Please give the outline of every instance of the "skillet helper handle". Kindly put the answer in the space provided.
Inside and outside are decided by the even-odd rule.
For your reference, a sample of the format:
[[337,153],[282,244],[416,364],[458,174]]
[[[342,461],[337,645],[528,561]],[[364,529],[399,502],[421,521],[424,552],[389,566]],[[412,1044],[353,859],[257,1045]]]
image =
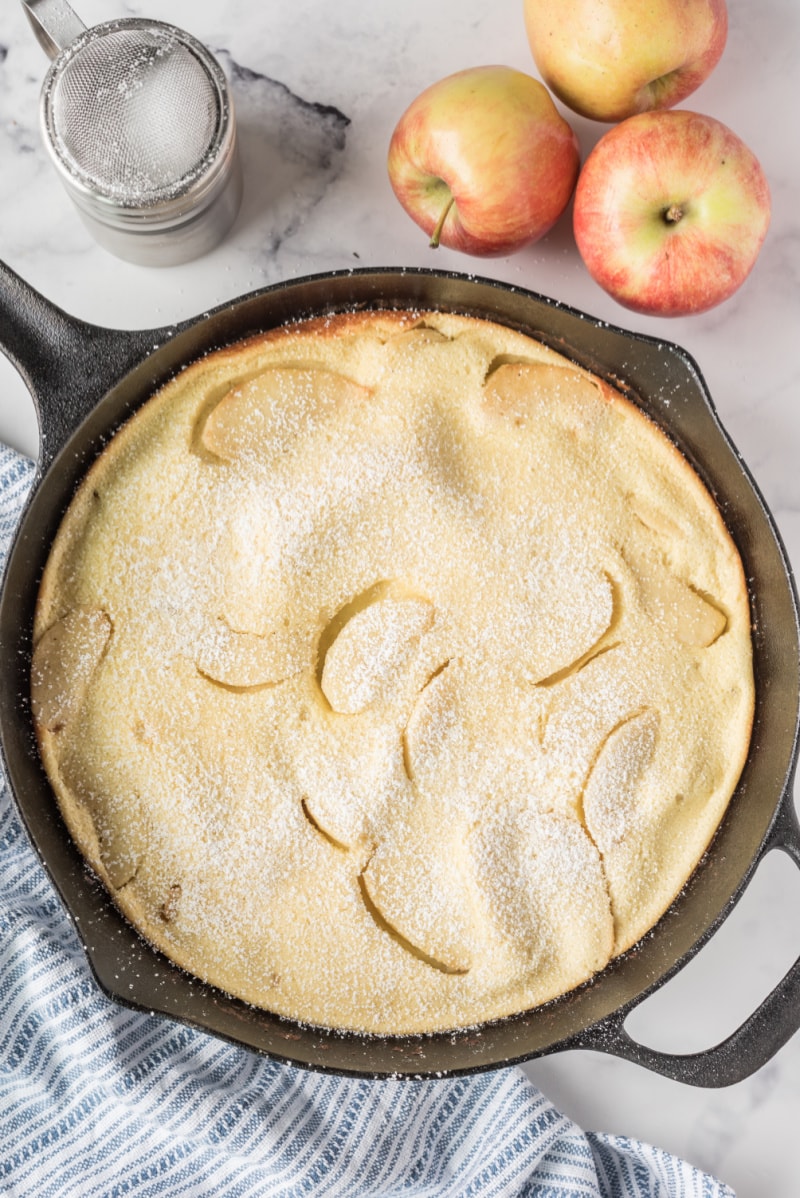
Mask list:
[[40,430],[39,470],[45,469],[81,421],[113,384],[144,358],[161,338],[163,330],[119,331],[96,326],[73,317],[47,300],[5,264],[0,261],[0,348],[17,368],[33,398]]
[[[784,1046],[800,1027],[800,956],[777,985],[754,1012],[727,1038],[712,1048],[692,1054],[671,1054],[652,1049],[637,1042],[625,1031],[624,1023],[636,1002],[583,1032],[574,1046],[607,1052],[648,1068],[673,1080],[702,1087],[723,1087],[740,1082],[760,1069]],[[780,813],[762,855],[776,848],[785,851],[800,869],[800,830],[790,789],[784,799]]]

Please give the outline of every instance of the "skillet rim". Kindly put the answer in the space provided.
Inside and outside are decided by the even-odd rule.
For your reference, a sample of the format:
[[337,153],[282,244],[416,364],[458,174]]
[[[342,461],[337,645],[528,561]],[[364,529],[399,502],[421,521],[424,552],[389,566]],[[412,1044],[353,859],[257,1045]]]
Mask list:
[[[248,1045],[271,1056],[307,1067],[362,1076],[381,1076],[402,1074],[408,1076],[452,1075],[497,1067],[569,1047],[575,1047],[594,1026],[626,1009],[630,1009],[670,977],[697,952],[725,918],[741,894],[769,845],[772,834],[783,813],[797,756],[797,682],[796,678],[793,732],[783,775],[779,770],[774,782],[777,793],[755,852],[751,854],[732,891],[721,901],[717,893],[716,910],[687,950],[678,955],[663,969],[648,972],[646,961],[644,974],[645,982],[632,996],[623,985],[626,994],[598,1019],[581,1023],[565,1036],[557,1032],[543,1034],[548,1043],[531,1047],[529,1040],[530,1024],[554,1026],[559,1024],[558,1012],[580,1008],[587,995],[596,995],[602,986],[619,997],[620,978],[651,951],[647,946],[657,938],[662,945],[670,940],[663,929],[670,929],[675,935],[675,921],[688,900],[702,882],[697,881],[714,869],[714,858],[720,834],[728,823],[739,792],[739,786],[718,834],[688,885],[651,932],[632,949],[614,962],[591,982],[533,1012],[526,1012],[464,1031],[432,1033],[426,1036],[367,1037],[360,1034],[332,1032],[321,1029],[308,1029],[277,1016],[269,1017],[280,1025],[276,1035],[292,1046],[283,1053],[281,1045]],[[122,339],[127,337],[138,346],[158,336],[160,348],[179,348],[184,340],[196,341],[199,331],[206,353],[249,335],[239,329],[236,336],[208,339],[206,333],[221,324],[224,331],[229,333],[233,324],[240,322],[240,315],[270,307],[271,302],[296,293],[305,294],[310,290],[323,291],[315,307],[294,314],[300,320],[329,311],[349,310],[355,307],[443,307],[500,321],[529,333],[603,376],[619,388],[620,380],[613,371],[609,374],[608,363],[599,363],[592,353],[569,352],[562,343],[563,332],[555,331],[546,337],[531,329],[532,309],[548,313],[555,325],[588,332],[590,339],[598,337],[602,343],[621,337],[625,347],[647,347],[649,353],[655,352],[678,364],[686,380],[694,389],[694,400],[699,399],[718,449],[736,469],[739,484],[743,482],[766,531],[780,567],[781,578],[786,588],[784,598],[791,612],[795,659],[799,632],[796,595],[791,569],[774,520],[750,473],[721,423],[700,371],[691,356],[679,346],[649,336],[624,330],[555,301],[514,285],[457,273],[435,271],[424,268],[410,270],[365,267],[355,271],[327,272],[271,286],[233,300],[176,326],[143,334],[112,334]],[[154,360],[162,361],[157,348],[127,374],[113,384],[83,419],[79,419],[59,451],[53,454],[44,471],[38,472],[10,553],[7,577],[12,574],[19,544],[25,542],[32,508],[37,512],[44,502],[40,497],[43,491],[47,496],[47,482],[68,460],[72,482],[78,482],[95,456],[101,451],[103,438],[109,434],[108,426],[118,427],[129,412],[117,413],[117,419],[99,419],[98,410],[117,406],[110,399],[131,386],[130,377],[150,379],[149,385],[134,383],[138,397],[130,411],[144,403],[154,388]],[[141,994],[120,992],[128,977],[117,988],[109,984],[108,969],[100,966],[98,953],[116,951],[107,945],[104,950],[88,942],[89,938],[97,940],[97,928],[83,912],[77,915],[52,870],[53,853],[45,851],[39,843],[41,829],[38,825],[32,828],[28,808],[19,799],[15,777],[10,775],[11,789],[38,854],[60,893],[84,943],[93,972],[104,991],[118,1001],[137,1008],[154,1009],[151,993]],[[183,1016],[175,1009],[161,1012],[207,1029],[240,1045],[244,1042],[241,1037],[242,1019],[252,1019],[252,1009],[240,1004],[244,1011],[237,1009],[238,1000],[232,1000],[209,987],[195,981],[188,986],[197,993],[202,987],[207,1008],[192,1016]],[[353,1038],[361,1048],[377,1042],[385,1046],[395,1041],[396,1058],[382,1052],[383,1068],[353,1060],[348,1064],[331,1065],[331,1048]],[[659,419],[634,391],[633,398],[663,428],[692,464],[717,499],[718,491],[696,453],[688,452],[663,412]],[[531,309],[531,316],[520,324],[489,306],[489,297],[494,299],[502,293],[509,304]],[[462,1056],[461,1064],[448,1059],[428,1063],[434,1042],[444,1040],[453,1049],[461,1046],[461,1053],[450,1051],[449,1058]],[[486,1037],[496,1036],[499,1027],[509,1028],[506,1050],[499,1056],[486,1049]],[[385,285],[390,277],[414,294],[410,296],[403,295],[398,302],[386,302]],[[7,587],[5,583],[0,604],[0,644],[7,646]],[[7,731],[7,691],[4,687],[0,726],[5,758]],[[466,290],[482,296],[480,309],[454,299]],[[310,1038],[308,1045],[314,1059],[298,1059],[297,1034],[304,1040]],[[422,299],[422,293],[434,280],[443,292],[444,297]],[[350,288],[350,302],[332,302],[327,290],[346,292]],[[256,332],[284,322],[274,319],[268,323],[260,322],[249,331]],[[172,365],[159,381],[164,381],[175,369],[174,352],[166,355]],[[91,452],[82,463],[82,452],[76,452],[76,443],[86,449],[87,437]],[[741,550],[724,506],[719,504],[725,521]],[[178,354],[179,363],[188,364],[198,354]],[[79,884],[89,892],[100,883],[91,883],[87,886],[85,876]],[[47,411],[42,409],[43,433],[47,431]],[[167,972],[171,965],[162,958],[159,967]],[[208,1010],[216,1020],[216,1027],[208,1025]],[[61,481],[62,500],[70,488]],[[751,595],[751,604],[758,598],[757,588]],[[58,514],[58,522],[66,507],[65,501]],[[55,509],[50,507],[51,524],[55,518]],[[147,945],[147,953],[161,956]],[[125,922],[127,935],[133,930]],[[97,424],[104,430],[98,437]],[[121,919],[116,908],[112,907],[116,916]],[[122,409],[127,408],[123,395]],[[354,290],[360,297],[354,301]],[[188,979],[189,975],[181,974],[182,979]],[[75,861],[70,872],[75,873]]]

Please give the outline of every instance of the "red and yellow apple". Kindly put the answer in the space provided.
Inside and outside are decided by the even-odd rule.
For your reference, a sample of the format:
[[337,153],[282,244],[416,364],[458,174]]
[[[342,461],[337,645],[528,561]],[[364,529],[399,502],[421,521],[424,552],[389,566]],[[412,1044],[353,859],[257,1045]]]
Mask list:
[[443,79],[423,91],[401,117],[391,138],[387,168],[396,197],[414,221],[428,234],[432,246],[441,244],[471,255],[499,256],[509,254],[542,237],[563,213],[573,193],[580,165],[578,141],[568,122],[559,114],[546,88],[536,79],[506,66],[487,66],[465,70]]
[[714,118],[682,110],[644,113],[617,124],[602,137],[587,158],[576,188],[573,218],[575,238],[580,254],[595,281],[624,306],[641,313],[674,316],[703,312],[729,298],[745,280],[758,256],[770,221],[770,192],[758,159],[736,134]]
[[724,0],[599,0],[524,0],[526,26],[533,57],[544,81],[562,102],[583,116],[612,123],[641,112],[671,107],[681,102],[709,76],[723,52],[727,35],[727,12]]

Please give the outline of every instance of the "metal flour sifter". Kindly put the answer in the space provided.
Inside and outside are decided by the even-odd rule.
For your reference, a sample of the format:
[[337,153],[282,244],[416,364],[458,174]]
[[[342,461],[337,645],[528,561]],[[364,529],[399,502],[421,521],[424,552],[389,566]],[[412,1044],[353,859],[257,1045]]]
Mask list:
[[40,114],[43,139],[65,187],[88,228],[102,246],[117,256],[144,266],[172,265],[198,257],[216,245],[230,229],[240,206],[242,186],[233,107],[223,70],[208,49],[183,30],[159,21],[136,18],[113,20],[87,28],[64,0],[21,0],[39,42],[53,60],[43,83]]

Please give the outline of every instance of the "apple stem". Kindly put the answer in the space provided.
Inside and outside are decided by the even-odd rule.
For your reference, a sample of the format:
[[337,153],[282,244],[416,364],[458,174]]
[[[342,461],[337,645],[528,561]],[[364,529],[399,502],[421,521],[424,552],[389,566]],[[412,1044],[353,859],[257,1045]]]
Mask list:
[[451,194],[435,226],[431,236],[429,244],[430,248],[438,248],[444,223],[454,202],[454,198]]
[[672,204],[665,210],[663,214],[665,222],[669,224],[676,224],[682,219],[684,214],[683,209],[680,204]]

